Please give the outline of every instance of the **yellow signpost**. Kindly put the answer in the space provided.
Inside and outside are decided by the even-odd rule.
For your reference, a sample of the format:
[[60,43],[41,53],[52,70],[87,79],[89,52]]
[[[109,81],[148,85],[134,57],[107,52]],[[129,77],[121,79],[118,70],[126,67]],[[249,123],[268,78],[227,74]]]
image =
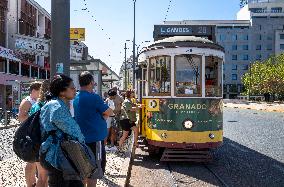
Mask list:
[[85,28],[70,28],[70,40],[73,41],[85,41]]

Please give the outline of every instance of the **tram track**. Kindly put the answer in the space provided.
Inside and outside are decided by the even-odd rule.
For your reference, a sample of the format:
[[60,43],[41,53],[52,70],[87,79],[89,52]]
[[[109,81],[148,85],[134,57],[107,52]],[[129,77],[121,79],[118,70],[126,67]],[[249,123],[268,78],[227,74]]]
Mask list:
[[204,164],[203,165],[209,172],[213,174],[222,185],[222,186],[226,187],[230,187],[229,186],[216,172],[213,172],[215,171],[211,169],[208,165]]
[[[207,165],[206,164],[202,164],[202,166],[212,174],[219,182],[223,187],[229,187],[229,186],[216,172]],[[176,179],[176,177],[175,177],[173,172],[174,172],[170,162],[167,162],[166,165],[168,169],[170,177],[172,181],[172,185],[170,186],[174,187],[178,187],[181,182]],[[192,184],[200,180],[196,179],[198,180],[190,182],[190,184]]]

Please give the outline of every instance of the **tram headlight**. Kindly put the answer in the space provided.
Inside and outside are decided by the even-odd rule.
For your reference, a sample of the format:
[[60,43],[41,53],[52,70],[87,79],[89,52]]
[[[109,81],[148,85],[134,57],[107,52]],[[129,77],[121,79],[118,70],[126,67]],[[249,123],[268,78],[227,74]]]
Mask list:
[[194,125],[194,123],[190,120],[185,120],[183,123],[184,128],[188,130],[192,129]]
[[212,133],[210,133],[209,136],[210,139],[214,139],[215,137],[216,136]]

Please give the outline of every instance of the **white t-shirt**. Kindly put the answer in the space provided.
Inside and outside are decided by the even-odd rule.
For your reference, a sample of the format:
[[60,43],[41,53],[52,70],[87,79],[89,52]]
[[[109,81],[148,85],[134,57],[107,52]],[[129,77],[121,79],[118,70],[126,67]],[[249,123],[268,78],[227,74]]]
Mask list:
[[113,100],[107,99],[107,101],[106,101],[108,105],[108,107],[112,109],[113,111],[115,108],[115,106]]

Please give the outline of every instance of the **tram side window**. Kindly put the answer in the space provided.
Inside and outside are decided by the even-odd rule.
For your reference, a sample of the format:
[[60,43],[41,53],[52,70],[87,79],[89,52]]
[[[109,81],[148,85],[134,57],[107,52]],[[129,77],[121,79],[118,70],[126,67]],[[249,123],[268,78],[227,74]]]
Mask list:
[[148,69],[144,68],[142,70],[142,84],[143,96],[146,96],[146,86],[147,74],[147,70]]
[[201,86],[202,78],[202,67],[202,58],[201,56],[193,55],[185,54],[187,55],[180,55],[175,57],[175,76],[176,88],[175,92],[177,96],[201,96],[202,92],[201,93],[202,85]]
[[170,72],[171,57],[169,56],[158,56],[160,57],[156,57],[150,58],[149,69],[149,95],[170,95],[171,84],[171,70]]
[[222,59],[213,56],[209,56],[205,58],[205,83],[206,83],[205,87],[206,97],[222,97]]

